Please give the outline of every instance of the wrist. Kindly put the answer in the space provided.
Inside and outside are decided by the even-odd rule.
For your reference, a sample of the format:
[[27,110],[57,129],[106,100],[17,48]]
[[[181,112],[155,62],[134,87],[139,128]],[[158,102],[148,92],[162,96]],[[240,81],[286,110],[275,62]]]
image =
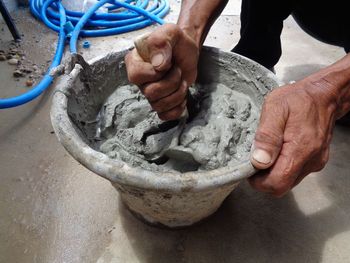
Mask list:
[[310,85],[314,88],[308,92],[315,93],[318,102],[331,108],[334,112],[336,119],[338,119],[345,115],[350,109],[350,67],[340,67],[336,64],[331,66],[324,69],[319,72],[312,75],[305,80],[312,84]]
[[200,49],[203,43],[202,37],[203,33],[203,29],[202,29],[198,26],[191,25],[191,24],[185,21],[181,21],[179,18],[179,20],[177,23],[177,24],[180,28],[186,35],[188,37],[193,41],[198,49]]
[[337,105],[338,105],[336,118],[338,119],[342,117],[349,112],[350,108],[350,67],[341,71],[333,73],[335,74],[336,81],[339,83],[335,86],[335,92],[338,96],[337,97]]
[[227,4],[228,0],[183,0],[181,3],[181,9],[178,20],[177,24],[189,37],[193,39],[199,49],[200,49],[210,29],[210,28]]
[[178,26],[182,29],[184,33],[194,41],[199,50],[202,46],[206,36],[210,28],[210,18],[215,9],[214,7],[208,8],[212,3],[217,1],[206,1],[202,0],[196,1],[188,1],[184,0],[181,5],[181,9],[177,23]]

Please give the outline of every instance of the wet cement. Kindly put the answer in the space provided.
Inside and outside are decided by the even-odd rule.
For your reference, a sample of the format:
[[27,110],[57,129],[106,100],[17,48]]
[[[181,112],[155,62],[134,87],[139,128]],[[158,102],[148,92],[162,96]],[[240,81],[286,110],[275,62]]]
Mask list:
[[[162,123],[137,87],[128,85],[117,88],[105,102],[99,114],[96,136],[103,140],[99,150],[112,158],[120,159],[136,167],[140,167],[154,171],[165,171],[174,170],[182,172],[197,170],[211,170],[229,165],[234,165],[248,156],[257,122],[258,116],[258,109],[248,96],[222,84],[212,83],[207,85],[191,88],[192,95],[198,102],[200,110],[193,120],[185,125],[180,135],[177,131],[178,126],[167,131],[149,136],[145,141],[141,140],[144,133]],[[183,158],[171,158],[163,164],[156,164],[149,161],[162,155],[168,147],[173,148],[183,153]],[[179,136],[177,145],[170,144],[175,136]]]

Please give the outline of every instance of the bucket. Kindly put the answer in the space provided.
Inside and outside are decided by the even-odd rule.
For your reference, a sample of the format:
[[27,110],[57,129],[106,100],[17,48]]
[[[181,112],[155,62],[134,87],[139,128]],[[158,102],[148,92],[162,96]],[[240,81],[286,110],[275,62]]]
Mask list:
[[[191,225],[207,217],[216,211],[225,199],[239,183],[243,179],[253,175],[256,171],[249,161],[249,153],[235,166],[228,166],[208,171],[172,172],[156,172],[132,166],[120,160],[111,158],[98,150],[92,139],[96,130],[96,118],[104,102],[116,88],[128,84],[127,75],[124,60],[127,51],[108,54],[109,55],[95,59],[83,67],[77,63],[72,71],[59,79],[53,98],[51,113],[51,119],[56,134],[59,140],[68,152],[81,164],[98,175],[110,181],[119,192],[123,202],[135,215],[149,223],[173,228]],[[219,81],[254,99],[257,107],[261,108],[264,97],[268,92],[278,85],[275,75],[260,65],[242,56],[229,52],[223,52],[214,48],[204,47],[201,52],[199,63],[197,84],[206,84]],[[239,86],[231,85],[238,79],[243,80]]]

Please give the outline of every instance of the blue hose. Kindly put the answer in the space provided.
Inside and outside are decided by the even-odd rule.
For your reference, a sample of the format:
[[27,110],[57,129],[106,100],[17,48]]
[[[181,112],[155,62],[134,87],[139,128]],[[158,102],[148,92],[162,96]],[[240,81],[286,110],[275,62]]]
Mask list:
[[[164,24],[163,17],[170,11],[168,0],[153,0],[151,4],[146,0],[127,0],[123,1],[111,0],[100,0],[85,13],[69,11],[65,10],[60,0],[30,0],[30,9],[33,15],[38,19],[44,22],[46,26],[59,33],[59,37],[55,54],[52,62],[47,72],[39,83],[29,91],[18,96],[0,99],[0,109],[15,107],[26,103],[34,99],[44,92],[50,85],[54,79],[50,74],[50,70],[60,65],[64,50],[67,34],[70,39],[70,51],[73,55],[77,53],[77,44],[79,36],[93,37],[113,35],[124,33],[140,29],[150,25],[155,22],[159,24]],[[94,12],[107,3],[111,4],[108,7],[109,13],[99,14]],[[65,30],[67,23],[71,23],[74,27],[72,33]]]

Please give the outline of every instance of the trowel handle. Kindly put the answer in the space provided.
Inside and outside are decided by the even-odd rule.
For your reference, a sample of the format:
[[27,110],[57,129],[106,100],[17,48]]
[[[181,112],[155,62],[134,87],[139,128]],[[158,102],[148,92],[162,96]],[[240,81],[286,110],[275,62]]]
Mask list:
[[148,32],[134,39],[134,44],[136,49],[138,53],[145,62],[150,62],[150,56],[149,49],[147,44],[147,40],[151,33],[152,32]]
[[[134,40],[134,44],[136,49],[138,53],[145,62],[150,62],[150,54],[149,49],[147,44],[147,40],[151,33],[152,32],[148,32],[138,37]],[[185,118],[187,119],[189,115],[187,107],[186,108],[183,112],[180,117],[180,119]],[[187,97],[190,97],[191,95],[189,91],[188,92]]]

